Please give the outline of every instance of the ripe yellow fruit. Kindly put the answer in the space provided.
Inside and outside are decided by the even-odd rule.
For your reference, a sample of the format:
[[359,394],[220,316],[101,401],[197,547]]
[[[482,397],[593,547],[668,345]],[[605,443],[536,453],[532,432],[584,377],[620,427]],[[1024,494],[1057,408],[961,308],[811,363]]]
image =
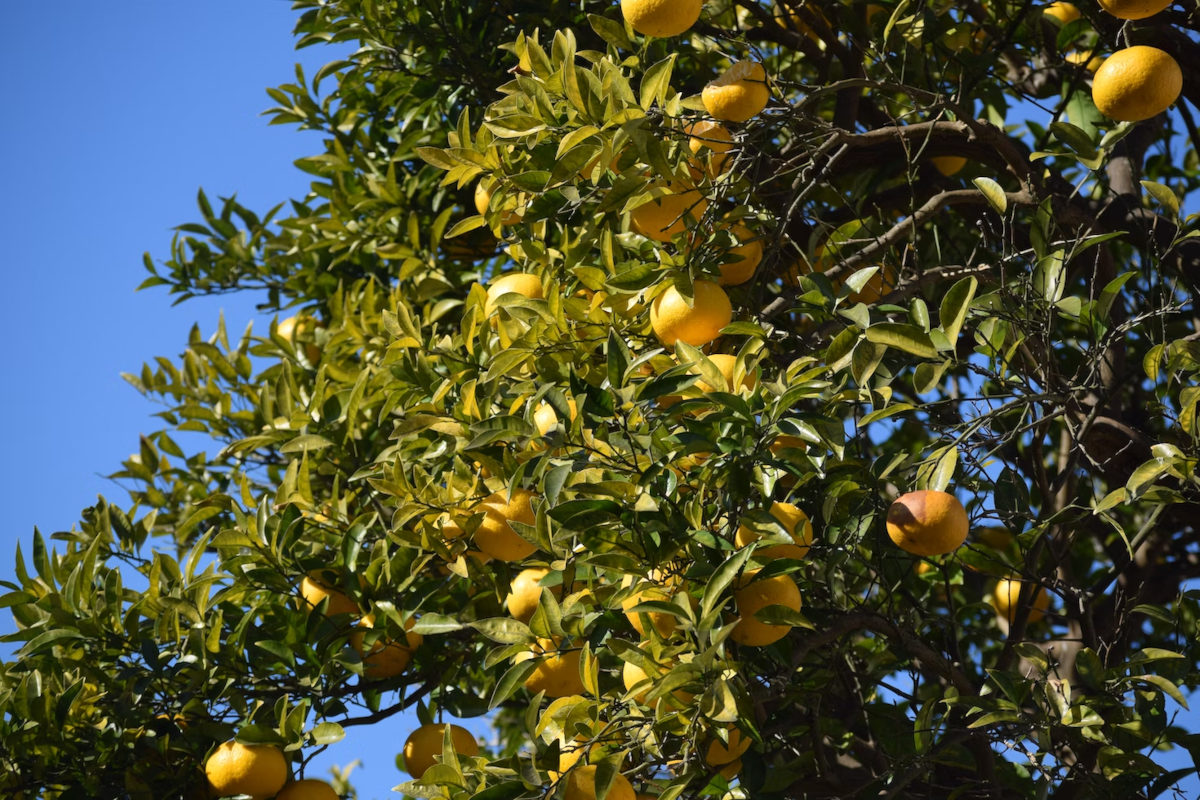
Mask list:
[[276,796],[275,800],[339,800],[339,796],[330,784],[322,780],[316,779],[304,779],[289,784]]
[[956,156],[937,156],[929,159],[940,174],[947,177],[953,176],[957,173],[966,165],[967,161],[966,157]]
[[325,611],[326,616],[332,617],[342,614],[358,614],[360,610],[356,602],[334,587],[338,581],[338,575],[334,570],[320,569],[311,571],[305,576],[300,585],[301,609],[311,611],[316,609],[320,603],[328,598],[328,605]]
[[493,317],[497,311],[496,300],[503,295],[513,293],[532,299],[542,299],[544,295],[543,286],[540,278],[535,274],[517,272],[504,275],[492,281],[488,286],[484,312],[487,317]]
[[1107,12],[1117,18],[1127,20],[1138,20],[1150,17],[1164,10],[1171,4],[1172,0],[1099,0],[1100,6]]
[[1068,24],[1080,18],[1081,14],[1078,8],[1074,5],[1068,2],[1055,2],[1043,9],[1043,15],[1057,20],[1060,27]]
[[886,526],[889,536],[898,547],[916,555],[927,556],[939,555],[953,551],[966,540],[969,524],[965,509],[955,496],[947,492],[932,490],[921,490],[901,495],[888,509]]
[[304,315],[297,315],[280,320],[276,327],[276,333],[295,347],[304,341],[304,353],[307,359],[312,365],[320,361],[322,350],[311,340],[317,329],[325,327],[322,323],[310,316]]
[[669,242],[676,235],[684,233],[701,219],[707,210],[707,200],[696,188],[675,184],[656,183],[653,188],[661,187],[669,193],[638,206],[631,211],[631,226],[637,233],[660,242]]
[[732,763],[740,758],[749,748],[752,743],[752,739],[742,734],[739,728],[729,728],[728,733],[728,744],[723,743],[718,739],[714,737],[706,751],[705,760],[709,766],[716,767]]
[[529,525],[535,524],[535,513],[532,506],[534,494],[528,490],[517,488],[508,493],[496,492],[485,499],[478,508],[486,514],[475,533],[475,543],[482,552],[501,561],[516,561],[527,557],[536,551],[537,547],[523,538],[513,530],[509,522],[514,520]]
[[217,747],[205,762],[205,772],[211,792],[217,797],[242,794],[248,795],[255,800],[265,800],[279,792],[288,779],[288,764],[280,748],[269,745],[248,745],[229,740]]
[[766,72],[761,63],[750,61],[740,61],[735,63],[721,76],[704,87],[702,91],[702,101],[709,115],[717,119],[736,122],[745,122],[762,111],[769,101],[770,91],[766,81]]
[[[596,800],[596,788],[595,784],[597,765],[587,765],[571,770],[566,776],[565,800]],[[629,780],[618,772],[614,777],[608,792],[605,796],[605,800],[635,800],[635,793]]]
[[[634,697],[639,703],[645,703],[647,695],[653,687],[654,682],[660,678],[662,673],[669,671],[671,665],[661,665],[661,673],[656,673],[652,676],[648,675],[642,668],[630,662],[625,662],[622,671],[622,681],[627,691],[632,691],[638,686],[638,690]],[[677,689],[670,693],[679,706],[687,706],[693,701],[694,695],[681,689]]]
[[741,244],[729,250],[730,255],[737,256],[737,259],[720,265],[720,277],[717,282],[721,285],[738,285],[744,283],[753,277],[763,257],[763,247],[761,239],[757,238],[746,226],[739,223],[734,226],[732,232],[734,236]]
[[[992,605],[999,615],[1007,619],[1010,624],[1015,620],[1018,612],[1018,602],[1022,587],[1022,581],[1013,579],[1003,579],[998,581],[993,591]],[[1031,624],[1043,618],[1050,605],[1050,598],[1040,586],[1034,588],[1028,611],[1027,622]]]
[[622,0],[621,9],[624,18],[636,32],[646,36],[663,37],[672,37],[683,33],[690,29],[700,16],[703,0]]
[[1092,92],[1095,105],[1106,116],[1118,121],[1138,121],[1148,119],[1166,110],[1178,97],[1182,89],[1182,73],[1178,63],[1167,53],[1157,48],[1140,45],[1121,50],[1108,57],[1095,73]]
[[[486,216],[489,210],[492,197],[494,190],[486,178],[480,180],[475,189],[473,200],[478,214]],[[500,224],[507,226],[518,224],[522,221],[522,214],[518,211],[510,209],[501,213]]]
[[[682,589],[679,577],[669,577],[664,580],[662,574],[657,570],[651,570],[646,581],[641,582],[633,593],[620,602],[629,622],[641,636],[646,636],[645,620],[663,637],[669,637],[677,628],[677,618],[670,613],[655,611],[632,612],[631,609],[641,603],[649,601],[664,602],[671,602],[674,594]],[[622,586],[632,586],[636,580],[631,574],[624,579]]]
[[[806,513],[793,504],[782,502],[773,502],[769,513],[779,522],[792,538],[796,544],[785,544],[773,545],[757,550],[756,555],[766,559],[781,558],[801,559],[805,557],[813,540],[813,530],[811,522]],[[743,547],[762,538],[759,534],[742,523],[736,531],[735,542],[738,547]]]
[[469,731],[460,726],[447,723],[434,723],[420,726],[409,735],[403,747],[405,768],[412,777],[419,780],[429,768],[440,761],[443,748],[444,730],[449,727],[453,749],[460,756],[472,757],[478,755],[479,749],[476,739]]
[[521,571],[511,580],[510,591],[506,599],[506,606],[511,616],[527,624],[536,610],[540,602],[542,588],[538,582],[550,572],[547,568],[529,568]]
[[[559,419],[555,410],[549,403],[542,401],[533,412],[533,422],[540,435],[545,435],[557,426]],[[574,419],[577,413],[577,407],[573,397],[568,397],[567,401],[570,418]]]
[[734,597],[740,620],[729,636],[735,641],[746,646],[766,646],[784,637],[792,629],[791,625],[766,623],[754,618],[754,614],[761,609],[774,605],[781,605],[798,612],[801,607],[801,597],[799,589],[794,580],[788,575],[780,575],[755,581],[758,570],[752,570],[745,573],[738,582]]
[[657,296],[651,306],[650,320],[653,331],[663,345],[671,348],[679,339],[698,348],[716,339],[722,328],[732,321],[732,306],[725,291],[713,281],[699,280],[693,284],[694,302],[690,308],[685,299],[674,286]]
[[[363,660],[365,678],[372,680],[380,680],[392,677],[403,672],[411,661],[414,651],[423,641],[423,636],[406,630],[404,644],[387,638],[375,642],[369,651],[365,651],[365,633],[361,630],[351,633],[351,644]],[[373,614],[367,614],[359,622],[359,628],[373,629],[375,618]],[[406,629],[411,629],[415,624],[415,619],[410,617],[405,624]]]
[[1071,51],[1064,54],[1063,59],[1071,64],[1076,65],[1083,64],[1086,70],[1090,73],[1095,73],[1103,63],[1104,59],[1098,55],[1094,55],[1090,49],[1085,51]]
[[544,692],[547,697],[556,698],[572,695],[581,695],[585,693],[585,688],[580,675],[581,649],[559,650],[559,644],[553,640],[539,638],[527,657],[545,656],[525,680],[524,685],[530,693]]
[[710,151],[708,166],[708,175],[715,178],[724,172],[728,158],[727,153],[734,145],[733,136],[729,130],[718,122],[710,120],[700,120],[686,125],[685,132],[690,136],[688,146],[691,153],[697,157],[705,149]]

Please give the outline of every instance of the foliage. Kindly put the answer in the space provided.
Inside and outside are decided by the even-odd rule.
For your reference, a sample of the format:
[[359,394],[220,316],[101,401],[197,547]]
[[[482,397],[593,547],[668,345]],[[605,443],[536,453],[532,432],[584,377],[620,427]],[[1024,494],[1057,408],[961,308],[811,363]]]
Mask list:
[[[504,747],[485,756],[450,758],[404,789],[411,796],[517,800],[557,790],[560,753],[587,747],[601,796],[617,771],[662,800],[685,796],[1070,798],[1160,796],[1197,767],[1165,772],[1156,754],[1200,742],[1172,711],[1198,679],[1199,477],[1198,216],[1184,211],[1200,184],[1193,76],[1172,113],[1115,126],[1096,112],[1079,52],[1152,42],[1184,64],[1200,63],[1195,4],[1124,26],[1090,4],[1064,25],[1031,3],[787,2],[788,13],[752,0],[712,0],[689,35],[661,41],[633,35],[610,2],[297,0],[299,46],[353,41],[356,54],[272,91],[271,121],[323,131],[324,151],[296,165],[313,176],[309,196],[262,213],[199,196],[201,221],[180,226],[166,262],[146,258],[148,281],[176,296],[257,291],[266,308],[313,318],[293,331],[192,332],[184,356],[148,364],[128,380],[167,410],[118,475],[132,486],[127,506],[103,501],[50,543],[38,532],[1,599],[16,621],[17,660],[0,665],[0,787],[6,797],[191,797],[202,791],[204,756],[226,738],[284,745],[299,767],[351,726],[371,724],[415,705],[424,719],[494,714]],[[729,288],[735,318],[713,345],[661,347],[650,330],[648,305],[660,292],[719,277],[738,220],[762,240],[766,254],[752,281]],[[704,117],[700,90],[736,59],[761,60],[773,91],[767,111],[738,126],[723,171],[689,148],[685,126]],[[895,495],[920,488],[952,490],[967,506],[973,532],[955,554],[919,560],[889,543],[883,519]],[[536,493],[534,522],[511,527],[538,549],[520,563],[481,559],[471,547],[483,497],[521,487]],[[793,628],[769,647],[734,644],[735,592],[752,569],[799,585],[802,611],[769,606],[757,619]],[[662,244],[630,231],[629,212],[672,186],[696,184],[708,202],[700,224]],[[369,634],[297,602],[301,577],[323,567],[374,621]],[[762,558],[760,548],[787,539],[767,512],[774,500],[795,503],[814,520],[815,540],[804,560]],[[525,690],[523,680],[558,648],[578,655],[583,693],[553,700]],[[362,676],[370,645],[404,640],[406,626],[425,637],[404,674],[376,681]],[[505,613],[509,581],[528,566],[548,567],[540,605],[527,624]],[[486,296],[487,279],[516,269],[540,277],[545,297]],[[1026,584],[1011,621],[989,605],[991,586],[1009,576]],[[705,759],[713,742],[752,741],[738,766],[721,773]],[[626,662],[659,677],[642,700],[621,682]],[[213,451],[184,452],[177,431],[210,437]],[[1044,620],[1029,613],[1037,587],[1052,599]],[[766,536],[742,548],[733,539],[743,522]],[[705,354],[736,354],[731,380]],[[964,170],[946,176],[934,158],[965,157]],[[476,214],[474,187],[492,187],[490,204]],[[544,402],[556,413],[549,427],[534,418]],[[623,612],[648,616],[643,638]]]

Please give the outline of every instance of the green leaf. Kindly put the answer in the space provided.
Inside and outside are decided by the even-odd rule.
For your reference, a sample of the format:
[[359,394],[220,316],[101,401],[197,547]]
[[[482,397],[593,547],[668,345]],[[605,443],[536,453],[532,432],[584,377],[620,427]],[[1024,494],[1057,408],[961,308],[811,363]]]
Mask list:
[[323,745],[332,744],[341,741],[345,736],[345,732],[342,726],[335,722],[326,721],[315,726],[310,733],[313,742],[317,745]]
[[425,613],[418,617],[410,630],[414,633],[424,635],[445,633],[460,630],[465,626],[454,618],[446,615],[433,613]]
[[677,55],[673,53],[671,55],[648,68],[642,77],[639,102],[642,108],[648,111],[656,99],[664,102]]
[[916,479],[917,486],[924,489],[942,491],[951,484],[957,465],[959,456],[957,446],[949,445],[934,451],[929,458],[919,466]]
[[1097,157],[1098,153],[1091,134],[1081,128],[1067,122],[1057,121],[1050,124],[1049,129],[1056,137],[1073,151],[1084,158],[1093,159]]
[[1004,214],[1007,208],[1007,198],[1003,189],[995,180],[985,177],[972,178],[972,182],[979,190],[983,194],[989,205],[1000,214]]
[[939,307],[939,318],[941,330],[952,343],[957,339],[969,311],[978,286],[978,280],[972,276],[960,280],[953,285],[942,300]]
[[724,601],[723,593],[742,569],[752,553],[753,548],[746,547],[736,552],[731,556],[716,570],[708,581],[701,602],[701,617],[706,617],[719,605]]
[[936,358],[937,350],[927,333],[916,326],[900,323],[879,323],[867,329],[864,333],[868,341],[892,347],[923,358]]
[[503,644],[512,644],[532,642],[535,638],[526,624],[518,620],[506,617],[496,617],[476,621],[468,624],[473,628],[481,633],[490,640]]
[[1173,190],[1166,186],[1160,183],[1152,181],[1142,180],[1140,184],[1158,203],[1170,211],[1173,217],[1178,218],[1180,214],[1180,202],[1179,198]]

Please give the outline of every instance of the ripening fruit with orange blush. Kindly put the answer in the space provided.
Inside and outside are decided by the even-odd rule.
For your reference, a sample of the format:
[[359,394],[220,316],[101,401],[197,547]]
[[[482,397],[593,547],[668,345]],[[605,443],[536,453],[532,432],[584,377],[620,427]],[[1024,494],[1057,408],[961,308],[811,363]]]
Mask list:
[[709,115],[716,119],[735,122],[745,122],[765,109],[770,99],[770,91],[765,70],[762,64],[754,61],[737,61],[719,77],[702,89],[702,101]]
[[944,491],[922,490],[901,495],[888,509],[886,525],[889,536],[898,547],[916,555],[933,556],[951,552],[959,547],[966,539],[969,523],[965,509],[955,496]]

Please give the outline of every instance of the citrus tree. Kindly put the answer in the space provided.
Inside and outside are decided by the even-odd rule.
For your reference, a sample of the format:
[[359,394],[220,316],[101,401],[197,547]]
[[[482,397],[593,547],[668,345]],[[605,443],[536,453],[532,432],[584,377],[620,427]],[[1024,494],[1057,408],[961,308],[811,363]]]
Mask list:
[[[297,0],[299,46],[355,42],[356,54],[270,92],[272,121],[324,132],[323,151],[296,164],[313,177],[309,195],[262,213],[200,195],[200,220],[180,226],[166,260],[145,259],[151,286],[175,297],[251,291],[274,316],[269,328],[193,330],[182,357],[149,363],[128,380],[161,406],[161,426],[117,472],[130,496],[85,509],[76,528],[26,544],[0,602],[15,619],[16,658],[0,667],[0,789],[6,798],[331,797],[350,788],[302,778],[307,759],[357,727],[415,708],[423,724],[397,752],[413,779],[399,788],[411,797],[573,800],[700,797],[1125,798],[1170,795],[1197,767],[1164,768],[1160,753],[1196,749],[1200,730],[1180,709],[1199,679],[1198,598],[1187,582],[1199,575],[1200,225],[1187,207],[1200,183],[1197,76],[1200,18],[1195,1],[1021,2],[646,0],[604,2]],[[485,751],[456,721],[491,714],[500,747]]]

